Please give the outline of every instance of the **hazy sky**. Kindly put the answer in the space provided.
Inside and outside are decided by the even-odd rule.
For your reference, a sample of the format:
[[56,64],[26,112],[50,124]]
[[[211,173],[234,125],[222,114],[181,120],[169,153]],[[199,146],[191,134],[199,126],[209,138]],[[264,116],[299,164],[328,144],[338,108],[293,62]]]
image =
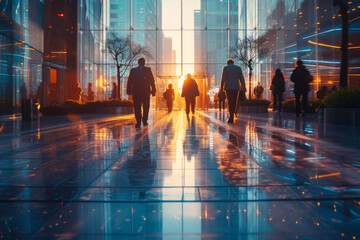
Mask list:
[[[181,61],[181,0],[162,0],[162,26],[165,37],[171,37],[173,41],[173,49],[176,50],[177,60],[178,65],[177,68],[177,75],[181,75],[181,69],[180,65]],[[194,70],[194,32],[189,30],[194,30],[194,10],[200,10],[200,0],[183,0],[183,51],[184,73],[185,76],[188,72],[189,73],[193,74]],[[185,64],[190,63],[192,64]]]

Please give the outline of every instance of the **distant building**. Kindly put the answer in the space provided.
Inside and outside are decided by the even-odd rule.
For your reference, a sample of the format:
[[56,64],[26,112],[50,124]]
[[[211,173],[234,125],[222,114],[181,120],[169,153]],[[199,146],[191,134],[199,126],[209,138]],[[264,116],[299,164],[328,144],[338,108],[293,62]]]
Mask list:
[[163,40],[163,54],[162,59],[163,63],[161,67],[159,68],[161,69],[160,74],[162,76],[176,76],[176,64],[173,63],[176,63],[176,50],[173,50],[172,39],[173,38],[168,37],[164,37]]
[[87,6],[85,1],[81,4],[77,1],[51,0],[53,1],[30,0],[26,1],[0,1],[0,26],[2,30],[0,34],[0,59],[1,63],[0,70],[1,75],[0,86],[0,114],[20,113],[21,99],[32,98],[40,98],[42,107],[54,104],[60,104],[69,99],[78,97],[78,83],[86,94],[88,83],[93,83],[95,95],[98,99],[103,97],[105,73],[103,66],[104,33],[105,28],[104,21],[103,5],[107,1],[93,0],[91,6]]

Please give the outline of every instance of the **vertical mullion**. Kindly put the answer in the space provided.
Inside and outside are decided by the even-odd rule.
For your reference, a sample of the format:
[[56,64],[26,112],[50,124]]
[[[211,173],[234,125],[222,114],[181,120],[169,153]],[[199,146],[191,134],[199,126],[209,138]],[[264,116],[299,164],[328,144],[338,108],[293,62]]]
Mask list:
[[183,76],[184,75],[183,70],[183,0],[181,0],[181,76]]
[[318,15],[318,10],[319,4],[317,0],[315,0],[315,16],[316,20],[315,27],[315,33],[316,43],[315,47],[316,55],[316,91],[320,90],[319,89],[319,64],[318,41],[318,25],[317,23],[319,22]]
[[206,81],[208,82],[208,47],[207,49],[208,43],[208,39],[207,41],[208,37],[207,24],[207,17],[208,11],[207,6],[208,8],[208,4],[207,0],[205,0],[205,35],[204,33],[205,37],[205,53],[203,54],[207,55],[205,57],[206,61],[205,66],[206,71],[204,75],[206,75],[203,77],[206,77]]
[[226,0],[228,1],[227,4],[227,38],[228,36],[227,45],[228,45],[227,52],[228,52],[227,57],[230,58],[230,0]]
[[[155,46],[156,50],[155,48],[155,72],[156,82],[157,84],[158,74],[158,0],[156,0],[155,5],[156,12],[155,10],[156,18],[156,22],[155,35],[156,33],[155,42],[156,40]],[[156,99],[156,103],[155,108],[157,111],[158,107],[158,102]],[[159,99],[158,96],[157,99]]]

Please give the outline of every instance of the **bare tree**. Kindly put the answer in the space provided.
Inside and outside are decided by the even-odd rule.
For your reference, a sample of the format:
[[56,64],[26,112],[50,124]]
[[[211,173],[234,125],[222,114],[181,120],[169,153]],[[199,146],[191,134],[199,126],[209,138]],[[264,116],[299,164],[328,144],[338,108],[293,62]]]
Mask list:
[[255,60],[259,60],[263,58],[269,54],[269,48],[268,48],[264,46],[267,41],[265,37],[253,38],[255,37],[245,37],[247,38],[237,40],[235,45],[231,50],[234,59],[235,58],[236,58],[242,62],[249,70],[249,99],[251,99],[252,90],[251,87],[252,74],[253,68],[253,64]]
[[117,99],[122,99],[121,92],[121,80],[124,76],[126,72],[132,64],[135,59],[141,55],[143,55],[151,58],[149,52],[143,47],[134,43],[129,36],[125,38],[122,38],[113,33],[112,33],[106,44],[108,52],[110,53],[114,61],[117,71]]

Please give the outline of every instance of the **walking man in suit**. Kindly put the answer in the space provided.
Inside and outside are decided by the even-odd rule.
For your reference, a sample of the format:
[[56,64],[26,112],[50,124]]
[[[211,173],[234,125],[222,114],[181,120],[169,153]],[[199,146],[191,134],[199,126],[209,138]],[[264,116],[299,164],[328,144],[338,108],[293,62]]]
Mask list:
[[[140,128],[142,122],[144,127],[148,125],[148,116],[150,104],[150,94],[155,97],[156,92],[155,79],[152,71],[150,67],[145,66],[145,58],[141,57],[138,60],[138,67],[133,68],[130,70],[130,74],[128,79],[127,90],[127,95],[133,95],[133,102],[135,114],[136,122],[135,128]],[[141,112],[141,106],[144,109]]]
[[236,112],[239,93],[240,90],[246,92],[245,82],[243,74],[241,68],[238,66],[234,65],[234,61],[232,59],[228,59],[227,61],[227,65],[223,69],[221,80],[220,88],[220,92],[223,92],[225,90],[228,101],[229,109],[229,115],[228,123],[233,123],[234,121],[234,116]]

